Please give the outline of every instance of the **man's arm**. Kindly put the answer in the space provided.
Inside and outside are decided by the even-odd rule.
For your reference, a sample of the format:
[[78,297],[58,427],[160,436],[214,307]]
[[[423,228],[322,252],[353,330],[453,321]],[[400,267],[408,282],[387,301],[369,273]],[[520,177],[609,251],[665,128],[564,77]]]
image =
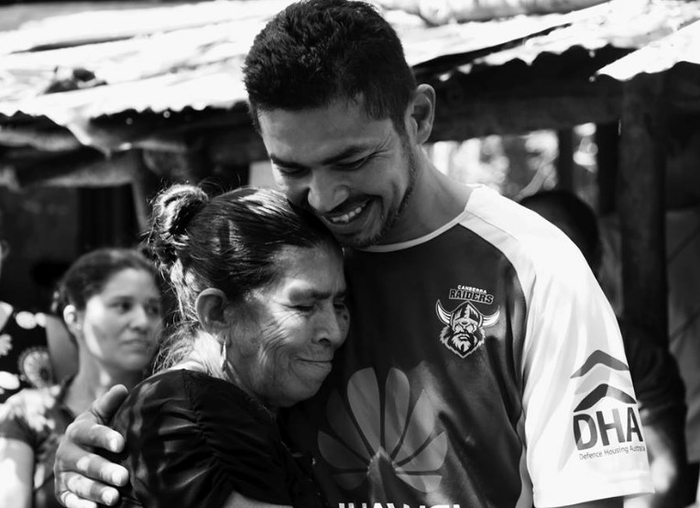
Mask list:
[[56,498],[67,508],[96,508],[98,502],[111,506],[118,502],[119,496],[116,486],[122,486],[128,482],[128,471],[124,468],[90,451],[94,449],[103,449],[116,453],[120,452],[124,446],[124,440],[122,436],[106,426],[128,394],[125,386],[117,385],[93,403],[87,411],[79,415],[67,429],[59,445],[54,466]]

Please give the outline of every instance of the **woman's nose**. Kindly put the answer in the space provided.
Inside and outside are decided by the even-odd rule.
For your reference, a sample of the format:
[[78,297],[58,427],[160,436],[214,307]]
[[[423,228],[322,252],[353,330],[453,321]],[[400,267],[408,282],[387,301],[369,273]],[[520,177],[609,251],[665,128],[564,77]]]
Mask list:
[[134,307],[134,313],[132,318],[131,325],[135,328],[146,330],[152,327],[152,321],[149,314],[148,310],[143,306],[138,305]]
[[348,314],[346,310],[337,310],[334,305],[329,305],[330,309],[325,309],[316,330],[316,340],[319,342],[324,342],[332,345],[337,348],[343,344],[347,335],[349,318]]

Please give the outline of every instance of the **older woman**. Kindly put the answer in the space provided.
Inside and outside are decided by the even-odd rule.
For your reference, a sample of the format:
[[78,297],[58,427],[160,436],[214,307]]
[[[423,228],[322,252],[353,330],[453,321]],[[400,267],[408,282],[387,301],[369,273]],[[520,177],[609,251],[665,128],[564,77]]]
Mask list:
[[74,262],[62,279],[57,294],[57,306],[61,309],[64,320],[76,342],[79,354],[79,366],[77,374],[58,385],[45,388],[22,390],[8,399],[0,408],[0,506],[22,508],[44,508],[60,506],[54,495],[53,476],[53,463],[58,440],[74,417],[85,410],[98,397],[117,383],[132,387],[142,380],[146,368],[152,360],[157,334],[161,327],[159,290],[152,264],[136,251],[125,249],[101,249],[87,253]]
[[162,357],[160,371],[133,390],[111,423],[126,439],[125,452],[118,458],[130,473],[130,482],[122,492],[122,506],[185,507],[322,506],[315,487],[283,442],[276,424],[276,411],[314,395],[330,371],[335,350],[343,344],[348,326],[341,249],[320,221],[309,213],[293,208],[282,194],[267,190],[241,189],[210,199],[197,187],[178,185],[163,192],[156,200],[149,242],[171,284],[179,306],[179,320]]

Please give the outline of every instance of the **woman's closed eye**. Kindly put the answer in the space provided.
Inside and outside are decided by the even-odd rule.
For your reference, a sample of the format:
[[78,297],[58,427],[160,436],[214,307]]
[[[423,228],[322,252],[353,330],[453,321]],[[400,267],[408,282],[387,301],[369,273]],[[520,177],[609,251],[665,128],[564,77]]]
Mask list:
[[314,310],[316,306],[314,303],[298,303],[293,305],[293,309],[303,312],[310,312]]

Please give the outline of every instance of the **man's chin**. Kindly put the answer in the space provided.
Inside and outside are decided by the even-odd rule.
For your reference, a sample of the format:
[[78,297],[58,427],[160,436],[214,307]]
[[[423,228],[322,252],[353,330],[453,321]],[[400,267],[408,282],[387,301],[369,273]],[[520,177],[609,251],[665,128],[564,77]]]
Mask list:
[[347,247],[355,249],[362,249],[374,246],[379,244],[382,236],[381,234],[370,235],[364,234],[338,234],[334,232],[334,236],[343,247]]

